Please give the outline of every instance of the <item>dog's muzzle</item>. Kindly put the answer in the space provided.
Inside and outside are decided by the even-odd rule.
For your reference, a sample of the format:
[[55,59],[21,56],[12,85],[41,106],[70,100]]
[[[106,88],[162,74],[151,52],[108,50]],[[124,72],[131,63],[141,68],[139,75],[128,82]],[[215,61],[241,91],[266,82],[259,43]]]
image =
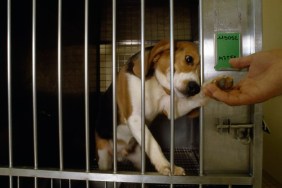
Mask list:
[[199,84],[197,82],[193,81],[189,81],[187,85],[186,91],[186,95],[189,96],[193,96],[199,93],[201,89]]

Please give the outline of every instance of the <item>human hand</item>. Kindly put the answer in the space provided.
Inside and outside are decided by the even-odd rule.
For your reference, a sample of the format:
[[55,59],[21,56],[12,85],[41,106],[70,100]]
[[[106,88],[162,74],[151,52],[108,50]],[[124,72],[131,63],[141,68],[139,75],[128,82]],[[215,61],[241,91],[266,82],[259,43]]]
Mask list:
[[244,78],[229,91],[224,91],[217,87],[217,85],[213,83],[208,84],[204,86],[204,93],[208,96],[225,103],[229,105],[241,105],[252,104],[256,103],[263,102],[271,98],[282,94],[282,50],[275,50],[271,51],[265,52],[260,52],[244,57],[232,59],[230,60],[230,64],[235,68],[249,68],[249,70],[245,78]]

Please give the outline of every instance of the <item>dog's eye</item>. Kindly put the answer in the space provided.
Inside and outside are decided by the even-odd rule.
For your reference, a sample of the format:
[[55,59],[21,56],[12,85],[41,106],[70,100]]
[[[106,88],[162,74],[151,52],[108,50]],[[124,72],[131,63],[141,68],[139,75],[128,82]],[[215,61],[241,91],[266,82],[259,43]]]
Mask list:
[[186,63],[191,64],[193,64],[193,57],[189,55],[186,55],[185,58]]

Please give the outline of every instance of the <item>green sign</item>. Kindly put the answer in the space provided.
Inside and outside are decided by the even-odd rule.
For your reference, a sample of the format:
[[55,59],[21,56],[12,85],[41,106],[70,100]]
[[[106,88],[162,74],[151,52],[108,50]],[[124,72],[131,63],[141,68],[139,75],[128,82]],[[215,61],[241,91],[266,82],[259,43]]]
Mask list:
[[229,65],[229,60],[232,58],[240,57],[240,53],[241,49],[240,50],[241,43],[240,45],[241,41],[240,33],[233,33],[225,32],[227,33],[221,32],[220,32],[216,34],[216,51],[217,53],[216,58],[216,63],[215,70],[219,71],[222,70],[233,70],[230,64]]

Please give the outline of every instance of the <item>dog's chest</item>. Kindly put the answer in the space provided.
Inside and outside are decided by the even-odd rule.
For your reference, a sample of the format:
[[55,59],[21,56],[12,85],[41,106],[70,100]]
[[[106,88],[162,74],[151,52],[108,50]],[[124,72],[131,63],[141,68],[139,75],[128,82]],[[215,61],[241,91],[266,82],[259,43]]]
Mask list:
[[[153,77],[145,81],[145,117],[147,121],[152,121],[162,110],[160,107],[162,97],[166,94],[162,87],[161,86],[154,77]],[[129,75],[128,83],[129,85],[130,100],[131,100],[134,115],[135,114],[140,114],[142,107],[141,109],[142,104],[141,99],[141,80],[135,76]]]

